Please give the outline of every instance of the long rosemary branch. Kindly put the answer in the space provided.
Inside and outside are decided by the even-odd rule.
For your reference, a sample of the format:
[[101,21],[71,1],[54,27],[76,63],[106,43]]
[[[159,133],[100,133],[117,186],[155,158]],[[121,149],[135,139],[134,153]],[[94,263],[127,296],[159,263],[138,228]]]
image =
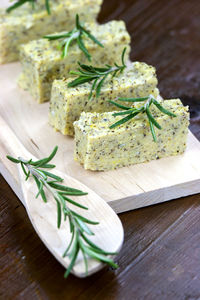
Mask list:
[[155,130],[154,126],[155,127],[159,129],[163,129],[162,128],[153,116],[150,110],[150,106],[155,105],[162,113],[167,115],[171,117],[175,117],[177,116],[173,113],[164,108],[152,95],[151,95],[147,97],[137,98],[118,98],[117,100],[124,102],[128,102],[133,103],[140,102],[145,103],[139,107],[134,107],[132,106],[130,107],[126,105],[123,105],[117,102],[113,101],[108,101],[113,104],[117,107],[123,109],[123,111],[120,111],[113,114],[113,116],[122,116],[126,115],[126,117],[124,117],[120,120],[110,126],[111,129],[116,127],[127,122],[132,119],[137,115],[141,113],[146,113],[152,135],[155,142],[157,141]]
[[113,253],[107,252],[100,248],[90,240],[87,236],[95,235],[88,226],[88,224],[93,225],[98,225],[99,223],[88,219],[72,210],[67,204],[68,203],[88,211],[87,207],[72,199],[71,196],[83,196],[88,194],[80,190],[72,188],[61,184],[64,179],[46,170],[55,168],[55,165],[49,163],[56,154],[58,147],[55,147],[49,157],[40,160],[34,161],[32,159],[26,160],[20,157],[16,159],[16,158],[9,156],[6,157],[14,163],[20,164],[27,180],[32,177],[37,185],[38,191],[36,198],[40,195],[46,204],[47,200],[45,189],[47,189],[52,195],[57,204],[57,227],[60,228],[62,220],[64,221],[68,220],[70,228],[71,238],[66,250],[63,254],[63,258],[67,256],[70,258],[70,263],[64,275],[65,279],[69,275],[76,262],[77,257],[80,251],[82,253],[85,265],[86,275],[88,271],[88,258],[93,258],[115,268],[119,267],[107,256],[111,255],[115,255],[118,253]]

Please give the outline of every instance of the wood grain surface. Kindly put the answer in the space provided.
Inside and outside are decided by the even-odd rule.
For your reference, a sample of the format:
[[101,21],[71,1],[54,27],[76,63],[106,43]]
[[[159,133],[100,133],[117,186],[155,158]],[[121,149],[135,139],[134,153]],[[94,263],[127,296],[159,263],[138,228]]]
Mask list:
[[[132,299],[200,299],[200,195],[196,195],[170,202],[126,213],[120,215],[125,231],[125,242],[122,250],[117,258],[120,268],[115,271],[107,268],[87,279],[80,279],[70,276],[67,280],[63,279],[64,268],[59,265],[44,246],[35,233],[27,217],[25,210],[2,177],[0,181],[1,237],[0,278],[0,299],[107,299],[127,300]],[[185,103],[190,105],[191,113],[191,130],[200,140],[200,56],[199,52],[200,38],[200,2],[196,0],[171,0],[167,1],[145,0],[130,1],[105,0],[99,21],[107,21],[113,19],[124,19],[133,39],[131,59],[144,61],[153,65],[157,68],[160,91],[165,98],[180,97]]]

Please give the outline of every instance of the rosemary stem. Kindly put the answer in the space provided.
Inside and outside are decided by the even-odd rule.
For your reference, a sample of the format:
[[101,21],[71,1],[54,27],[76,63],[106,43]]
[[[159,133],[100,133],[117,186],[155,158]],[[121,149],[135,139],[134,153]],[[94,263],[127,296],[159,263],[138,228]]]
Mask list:
[[57,228],[60,228],[62,217],[65,222],[68,217],[70,236],[71,234],[71,239],[62,257],[68,256],[70,260],[70,263],[64,277],[67,277],[75,265],[79,252],[82,252],[87,275],[88,269],[88,259],[93,258],[106,264],[114,266],[116,268],[117,266],[109,256],[114,255],[118,254],[107,252],[97,246],[88,238],[84,235],[86,234],[90,236],[95,235],[88,226],[88,224],[93,225],[99,224],[99,222],[93,221],[72,210],[67,204],[69,203],[74,205],[83,209],[88,209],[88,208],[69,198],[68,195],[79,196],[87,195],[88,194],[78,189],[77,189],[60,184],[64,179],[57,175],[46,170],[47,169],[51,169],[55,167],[55,165],[49,163],[56,154],[58,148],[57,145],[48,157],[35,161],[31,160],[26,160],[20,157],[18,159],[8,155],[7,158],[14,163],[20,164],[27,180],[32,176],[38,188],[38,192],[36,198],[40,195],[45,204],[47,202],[46,189],[52,195],[57,204]]

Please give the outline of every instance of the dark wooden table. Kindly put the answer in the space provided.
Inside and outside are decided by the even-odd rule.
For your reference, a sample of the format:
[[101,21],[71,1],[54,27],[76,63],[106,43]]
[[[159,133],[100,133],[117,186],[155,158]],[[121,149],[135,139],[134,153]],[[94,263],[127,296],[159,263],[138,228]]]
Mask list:
[[[117,258],[120,268],[115,271],[107,268],[87,279],[78,279],[71,275],[67,280],[62,279],[64,270],[43,245],[30,224],[24,208],[2,177],[0,182],[1,257],[0,299],[23,299],[27,300],[38,299],[104,299],[126,299],[183,299],[191,300],[200,299],[200,194],[162,204],[126,213],[120,215],[125,231],[125,242],[122,250]],[[159,87],[162,95],[167,98],[180,97],[184,103],[190,105],[191,115],[191,130],[200,140],[200,0],[170,0],[166,1],[152,0],[120,0],[105,0],[100,17],[100,22],[115,19],[122,19],[126,21],[128,29],[132,37],[132,60],[144,61],[156,67],[159,80]]]

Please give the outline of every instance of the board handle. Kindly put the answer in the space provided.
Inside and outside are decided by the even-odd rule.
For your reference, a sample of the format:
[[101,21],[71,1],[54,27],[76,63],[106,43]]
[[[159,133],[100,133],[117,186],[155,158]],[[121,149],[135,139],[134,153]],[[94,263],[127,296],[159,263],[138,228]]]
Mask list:
[[7,151],[4,151],[9,155],[16,157],[22,156],[29,159],[33,156],[28,151],[22,144],[14,133],[1,116],[0,117],[0,143],[1,143],[3,148]]

